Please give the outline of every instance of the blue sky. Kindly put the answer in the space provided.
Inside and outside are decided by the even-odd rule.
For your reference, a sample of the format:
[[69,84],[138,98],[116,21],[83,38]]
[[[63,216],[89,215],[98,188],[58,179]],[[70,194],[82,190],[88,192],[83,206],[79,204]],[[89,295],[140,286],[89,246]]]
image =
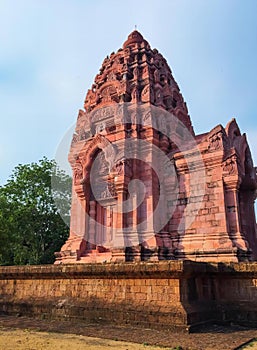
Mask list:
[[1,117],[0,140],[0,184],[4,184],[16,164],[37,161],[45,155],[49,158],[53,158],[59,143],[69,128],[75,123],[78,109],[82,108],[85,95],[100,67],[105,56],[120,47],[136,24],[138,28],[151,45],[159,50],[167,60],[186,100],[196,133],[200,133],[208,131],[218,124],[226,125],[231,118],[235,116],[242,132],[247,133],[255,164],[257,163],[257,1],[245,0],[176,0],[158,1],[50,0],[0,0],[0,95]]

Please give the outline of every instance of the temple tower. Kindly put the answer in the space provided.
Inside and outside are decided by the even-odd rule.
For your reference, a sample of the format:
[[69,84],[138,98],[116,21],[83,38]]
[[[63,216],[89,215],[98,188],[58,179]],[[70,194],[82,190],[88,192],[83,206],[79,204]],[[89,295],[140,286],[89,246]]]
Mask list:
[[204,261],[219,260],[223,261],[250,260],[257,259],[257,243],[254,207],[255,192],[257,187],[256,170],[253,166],[250,150],[245,135],[242,136],[234,118],[224,129],[220,124],[210,132],[200,135],[195,135],[184,99],[165,59],[156,49],[152,49],[148,43],[139,32],[134,30],[118,51],[105,58],[92,86],[87,93],[84,104],[84,110],[79,111],[76,127],[69,154],[69,159],[73,172],[73,186],[70,231],[70,237],[57,255],[56,263],[85,262],[160,260],[167,259],[190,259]]

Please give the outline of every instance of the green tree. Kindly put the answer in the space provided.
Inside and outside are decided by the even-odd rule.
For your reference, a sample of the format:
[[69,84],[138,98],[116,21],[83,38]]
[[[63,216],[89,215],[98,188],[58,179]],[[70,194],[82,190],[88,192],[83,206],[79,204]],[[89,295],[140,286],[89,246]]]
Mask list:
[[37,163],[18,165],[14,170],[10,178],[4,186],[0,187],[0,265],[38,264],[54,263],[54,252],[59,251],[62,245],[68,236],[68,228],[71,193],[71,178],[58,168],[55,161],[44,158]]

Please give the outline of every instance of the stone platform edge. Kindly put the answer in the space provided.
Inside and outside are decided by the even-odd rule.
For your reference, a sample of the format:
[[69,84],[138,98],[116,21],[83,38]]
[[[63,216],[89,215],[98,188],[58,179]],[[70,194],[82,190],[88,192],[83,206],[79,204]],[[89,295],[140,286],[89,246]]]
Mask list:
[[165,261],[155,262],[86,264],[21,266],[0,266],[0,313],[56,318],[77,319],[93,322],[103,321],[121,324],[131,324],[154,328],[163,327],[188,329],[206,322],[231,322],[253,326],[257,326],[257,262],[223,263],[209,263],[184,260],[186,261]]
[[99,276],[108,278],[117,276],[125,278],[142,277],[151,277],[168,278],[175,275],[206,274],[220,274],[239,275],[245,274],[257,277],[257,262],[224,263],[220,262],[207,263],[203,262],[196,262],[188,260],[182,261],[170,261],[148,262],[141,262],[109,263],[102,263],[88,264],[84,263],[74,264],[52,265],[38,265],[4,266],[0,266],[0,279],[27,278],[34,278],[38,277],[43,278],[53,277],[70,278],[70,274],[73,277],[82,277]]

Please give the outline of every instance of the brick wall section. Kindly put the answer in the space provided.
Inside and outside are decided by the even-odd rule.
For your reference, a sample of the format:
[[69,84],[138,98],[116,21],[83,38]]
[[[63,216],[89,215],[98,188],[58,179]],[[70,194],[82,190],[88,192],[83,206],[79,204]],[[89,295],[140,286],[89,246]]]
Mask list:
[[165,262],[160,264],[156,263],[90,264],[16,267],[0,267],[0,284],[1,300],[0,304],[1,310],[9,313],[34,314],[44,314],[51,317],[82,318],[89,321],[111,321],[121,323],[133,323],[147,325],[155,323],[184,326],[187,322],[187,316],[181,304],[180,297],[180,277],[183,272],[183,262]]
[[164,261],[162,262],[150,262],[111,264],[83,264],[40,266],[0,267],[0,312],[25,314],[57,318],[74,318],[83,319],[87,321],[108,322],[123,324],[127,323],[156,328],[164,326],[169,328],[176,327],[184,329],[202,322],[213,320],[231,320],[253,324],[257,322],[257,263],[250,263],[214,264],[185,261]]

